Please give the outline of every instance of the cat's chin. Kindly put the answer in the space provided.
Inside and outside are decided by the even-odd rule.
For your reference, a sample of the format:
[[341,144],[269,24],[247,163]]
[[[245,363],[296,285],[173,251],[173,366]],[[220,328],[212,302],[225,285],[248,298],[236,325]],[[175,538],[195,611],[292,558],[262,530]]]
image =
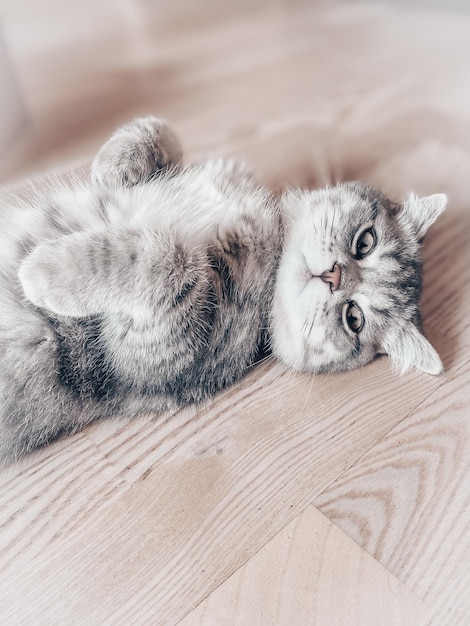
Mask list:
[[329,370],[328,366],[333,361],[327,355],[323,349],[313,345],[306,345],[302,339],[300,333],[290,332],[286,326],[286,321],[282,327],[278,324],[276,329],[273,333],[272,340],[272,351],[274,356],[292,371],[313,374],[323,373]]
[[273,355],[287,367],[292,370],[300,372],[305,370],[305,365],[304,361],[303,350],[294,349],[293,342],[290,341],[287,335],[278,332],[273,335],[272,342],[272,349]]
[[287,304],[277,289],[274,295],[274,300],[271,315],[271,344],[273,355],[286,366],[292,370],[299,371],[303,370],[304,360],[304,344],[301,329],[298,322],[294,320]]

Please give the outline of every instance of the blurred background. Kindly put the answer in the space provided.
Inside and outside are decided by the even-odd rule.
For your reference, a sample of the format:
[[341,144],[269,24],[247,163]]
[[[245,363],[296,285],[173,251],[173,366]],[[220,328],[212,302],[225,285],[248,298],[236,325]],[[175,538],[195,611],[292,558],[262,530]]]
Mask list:
[[470,143],[469,96],[470,14],[465,12],[467,0],[407,0],[364,2],[347,0],[82,0],[0,0],[0,184],[9,184],[51,169],[65,169],[88,163],[107,136],[118,126],[136,116],[152,113],[169,119],[179,133],[189,159],[227,154],[245,157],[270,184],[321,184],[342,178],[361,178],[380,185],[390,193],[452,185],[453,177],[467,171]]

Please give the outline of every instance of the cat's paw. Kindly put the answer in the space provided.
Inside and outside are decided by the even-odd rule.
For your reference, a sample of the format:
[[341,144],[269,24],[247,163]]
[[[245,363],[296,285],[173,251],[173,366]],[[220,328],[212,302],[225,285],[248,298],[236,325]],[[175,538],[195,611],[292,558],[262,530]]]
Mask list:
[[254,245],[255,236],[254,231],[255,225],[249,216],[241,215],[234,215],[229,213],[225,215],[218,227],[217,232],[217,242],[220,249],[229,254],[237,254],[242,249],[251,249]]
[[100,185],[111,186],[120,185],[131,186],[144,182],[157,172],[164,169],[178,165],[182,158],[182,151],[180,143],[176,135],[166,121],[153,117],[137,119],[117,130],[101,149],[92,164],[91,173],[92,180]]
[[77,295],[77,275],[73,247],[61,240],[69,238],[65,237],[61,239],[44,243],[35,248],[32,253],[28,255],[22,263],[19,270],[19,277],[24,294],[28,300],[38,307],[59,315],[82,317],[88,314],[80,305]]

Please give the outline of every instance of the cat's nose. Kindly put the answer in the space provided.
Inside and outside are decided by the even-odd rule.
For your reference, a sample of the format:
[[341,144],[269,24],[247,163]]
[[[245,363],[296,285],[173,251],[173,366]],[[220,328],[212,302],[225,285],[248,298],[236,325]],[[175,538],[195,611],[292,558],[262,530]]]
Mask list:
[[331,291],[335,291],[339,288],[341,280],[341,269],[337,262],[335,263],[331,271],[326,271],[321,274],[320,277],[324,282],[330,284]]

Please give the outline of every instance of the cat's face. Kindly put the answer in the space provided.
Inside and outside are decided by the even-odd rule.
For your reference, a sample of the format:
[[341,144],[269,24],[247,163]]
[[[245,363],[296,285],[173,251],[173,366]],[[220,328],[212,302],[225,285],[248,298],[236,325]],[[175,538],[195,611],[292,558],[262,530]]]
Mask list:
[[354,183],[312,192],[289,191],[283,198],[283,210],[285,217],[285,241],[278,273],[273,308],[273,352],[292,369],[317,373],[342,371],[362,366],[381,353],[389,353],[401,371],[415,366],[434,375],[443,369],[438,356],[419,330],[419,304],[421,289],[420,244],[426,230],[446,205],[446,197],[441,195],[420,199],[413,197],[403,205],[394,205],[375,189]]

